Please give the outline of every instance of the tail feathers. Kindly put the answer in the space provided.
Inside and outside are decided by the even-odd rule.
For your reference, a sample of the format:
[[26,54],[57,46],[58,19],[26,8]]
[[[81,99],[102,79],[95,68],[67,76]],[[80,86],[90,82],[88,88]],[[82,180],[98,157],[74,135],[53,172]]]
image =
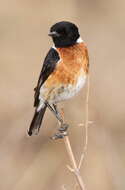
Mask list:
[[34,134],[38,134],[38,132],[39,132],[42,121],[44,115],[46,110],[46,106],[44,106],[44,107],[39,110],[41,111],[37,111],[37,108],[36,110],[33,117],[31,124],[28,131],[28,135],[31,136]]

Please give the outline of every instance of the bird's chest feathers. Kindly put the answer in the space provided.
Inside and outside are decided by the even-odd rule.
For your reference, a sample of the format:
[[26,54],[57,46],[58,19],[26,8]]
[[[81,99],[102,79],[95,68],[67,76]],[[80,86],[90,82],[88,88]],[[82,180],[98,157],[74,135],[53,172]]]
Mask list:
[[46,82],[46,86],[48,87],[53,85],[56,86],[57,86],[61,84],[67,85],[66,86],[71,84],[72,86],[74,85],[76,86],[78,82],[78,86],[83,83],[83,80],[81,79],[85,78],[86,74],[86,65],[87,61],[86,56],[86,47],[82,42],[81,44],[77,44],[71,47],[67,48],[57,48],[60,58],[60,61],[58,62],[55,70],[51,75]]
[[64,83],[69,83],[73,84],[77,82],[79,78],[79,76],[85,75],[86,73],[85,67],[86,61],[86,57],[85,53],[86,47],[85,48],[84,44],[77,44],[73,46],[68,48],[57,48],[57,50],[59,54],[61,59],[58,65],[57,64],[57,68],[54,73],[61,81],[62,79]]

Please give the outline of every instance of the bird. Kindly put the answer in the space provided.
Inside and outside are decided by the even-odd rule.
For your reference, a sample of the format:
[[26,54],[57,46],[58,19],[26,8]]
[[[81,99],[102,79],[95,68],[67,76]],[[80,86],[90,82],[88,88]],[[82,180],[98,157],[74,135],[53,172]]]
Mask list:
[[68,126],[63,121],[59,112],[57,108],[57,104],[62,101],[67,100],[72,97],[76,95],[85,84],[86,80],[89,70],[89,61],[88,50],[86,45],[82,39],[79,32],[79,28],[74,23],[67,21],[58,22],[51,26],[50,30],[48,35],[52,38],[53,45],[48,52],[44,60],[42,68],[39,77],[36,87],[34,89],[35,93],[34,94],[34,102],[35,112],[28,131],[28,135],[30,136],[38,134],[42,123],[43,117],[47,108],[48,108],[53,112],[56,117],[62,124],[58,134],[56,134],[56,137],[63,138],[63,132],[67,130]]

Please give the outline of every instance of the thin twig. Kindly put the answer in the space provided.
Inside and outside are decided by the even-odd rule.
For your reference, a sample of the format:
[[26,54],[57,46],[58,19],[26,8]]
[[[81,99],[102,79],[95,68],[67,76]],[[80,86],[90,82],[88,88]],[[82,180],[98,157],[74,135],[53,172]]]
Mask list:
[[[69,138],[69,136],[64,136],[64,138],[63,138],[66,149],[72,166],[72,169],[69,165],[68,168],[72,173],[74,173],[75,176],[78,184],[81,190],[85,190],[85,186],[79,170],[78,166],[77,166],[75,158],[72,150],[71,145]],[[62,113],[61,113],[64,121],[64,113],[62,110]]]
[[77,166],[75,158],[71,147],[70,141],[68,136],[65,136],[64,139],[65,146],[69,157],[70,161],[72,165],[72,172],[75,174],[76,178],[77,181],[81,190],[85,190],[85,186],[83,182],[82,178],[80,174],[79,168]]
[[89,102],[89,97],[90,83],[90,78],[88,74],[87,86],[86,97],[86,102],[85,115],[86,113],[85,118],[85,126],[84,124],[85,128],[85,141],[82,155],[81,156],[78,168],[80,169],[85,156],[87,150],[88,140],[88,133],[89,119],[89,104],[88,106]]
[[85,139],[84,152],[86,152],[88,143],[88,131],[89,117],[89,97],[90,83],[90,78],[88,74],[87,86],[86,99],[86,109],[85,114],[86,112],[86,116],[85,119],[86,117],[85,122],[85,136],[86,138]]
[[[80,170],[82,163],[84,159],[85,154],[87,150],[88,140],[88,133],[89,117],[89,110],[88,106],[89,98],[89,94],[90,84],[89,77],[88,75],[87,85],[86,100],[86,109],[85,113],[86,111],[85,120],[85,142],[83,152],[81,156],[80,161],[77,167],[76,161],[71,147],[71,146],[69,138],[69,136],[66,136],[62,139],[64,139],[64,142],[69,158],[72,165],[72,169],[69,165],[67,166],[68,168],[76,177],[77,182],[81,190],[85,190],[85,186],[82,178],[80,174]],[[62,110],[62,116],[64,120],[64,113]]]

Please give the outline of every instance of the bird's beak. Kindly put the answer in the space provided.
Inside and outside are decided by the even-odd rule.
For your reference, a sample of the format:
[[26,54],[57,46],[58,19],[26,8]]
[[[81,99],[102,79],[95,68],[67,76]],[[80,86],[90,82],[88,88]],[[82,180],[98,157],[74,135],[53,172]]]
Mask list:
[[54,31],[52,33],[51,31],[48,35],[52,37],[59,37],[60,35],[58,32]]

